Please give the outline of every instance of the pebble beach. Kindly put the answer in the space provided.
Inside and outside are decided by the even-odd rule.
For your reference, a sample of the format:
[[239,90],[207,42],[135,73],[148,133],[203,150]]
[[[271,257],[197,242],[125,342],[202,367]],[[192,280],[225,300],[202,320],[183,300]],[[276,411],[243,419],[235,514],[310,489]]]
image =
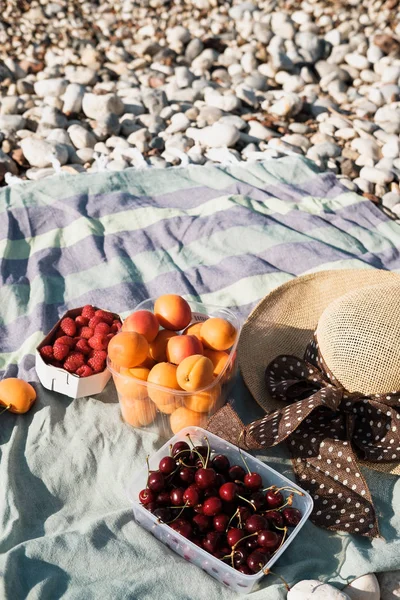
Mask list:
[[[63,172],[71,174],[104,171],[116,172],[128,169],[163,169],[190,165],[235,164],[291,156],[305,156],[323,172],[333,172],[344,186],[380,206],[387,215],[400,220],[400,0],[262,0],[258,1],[170,0],[0,0],[0,187],[40,180]],[[360,583],[341,591],[324,590],[324,599],[393,600],[400,597],[400,571],[360,577]],[[288,597],[294,600],[305,599],[307,591],[300,589]]]

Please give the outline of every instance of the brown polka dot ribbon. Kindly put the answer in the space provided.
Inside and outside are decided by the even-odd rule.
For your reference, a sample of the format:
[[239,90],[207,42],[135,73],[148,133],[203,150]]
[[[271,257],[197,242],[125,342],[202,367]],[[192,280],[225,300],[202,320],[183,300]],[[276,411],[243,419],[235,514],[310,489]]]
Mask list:
[[314,501],[314,508],[311,518],[315,524],[331,530],[348,532],[371,537],[379,536],[377,519],[372,499],[366,482],[358,466],[357,458],[372,462],[400,460],[400,391],[368,396],[347,392],[327,367],[319,351],[315,336],[307,348],[303,360],[291,355],[279,356],[267,366],[265,374],[266,384],[271,396],[287,403],[284,407],[245,427],[229,405],[220,410],[209,422],[208,429],[236,443],[241,432],[244,446],[250,449],[271,447],[285,441],[291,453],[295,473],[300,485],[310,493]]

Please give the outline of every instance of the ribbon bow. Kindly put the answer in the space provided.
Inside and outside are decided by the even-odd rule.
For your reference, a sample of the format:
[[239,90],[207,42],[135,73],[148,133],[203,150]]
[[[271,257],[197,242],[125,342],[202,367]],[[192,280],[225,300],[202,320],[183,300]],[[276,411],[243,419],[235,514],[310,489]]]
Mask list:
[[[244,427],[230,406],[222,409],[210,421],[208,428],[216,432],[223,430],[222,436],[232,438],[241,428],[247,448],[262,448],[271,447],[286,441],[291,454],[295,473],[300,485],[310,493],[314,501],[312,520],[315,524],[331,530],[358,534],[371,537],[378,536],[379,532],[374,505],[366,482],[358,466],[358,458],[372,462],[387,462],[400,460],[400,391],[365,396],[359,393],[349,393],[337,380],[328,368],[319,351],[315,336],[307,348],[303,359],[290,355],[281,355],[269,364],[265,372],[266,384],[272,397],[287,402],[286,406]],[[226,427],[229,415],[230,429]]]

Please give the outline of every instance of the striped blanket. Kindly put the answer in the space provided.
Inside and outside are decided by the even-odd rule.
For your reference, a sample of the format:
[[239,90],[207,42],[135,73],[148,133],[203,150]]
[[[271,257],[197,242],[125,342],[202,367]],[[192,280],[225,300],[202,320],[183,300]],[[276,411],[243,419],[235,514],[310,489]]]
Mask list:
[[[304,159],[285,158],[277,161],[228,167],[205,166],[174,169],[58,176],[41,181],[13,186],[0,190],[0,376],[20,376],[34,383],[39,397],[33,409],[25,417],[4,413],[0,418],[0,599],[23,599],[173,599],[234,598],[233,593],[172,553],[134,523],[125,491],[135,467],[159,444],[154,435],[136,432],[120,421],[116,394],[111,382],[100,396],[75,400],[44,390],[37,381],[34,365],[34,347],[65,310],[89,303],[126,315],[143,299],[171,291],[210,304],[233,307],[244,319],[256,302],[278,285],[298,275],[327,268],[377,268],[400,270],[400,228],[368,200],[344,189],[332,174],[321,174]],[[399,531],[400,486],[396,478],[366,474],[380,514],[384,539],[372,541],[328,533],[309,524],[278,563],[277,570],[291,583],[303,577],[319,577],[339,585],[364,572],[400,568],[399,553],[395,546]],[[234,393],[237,408],[248,422],[259,410],[240,382]],[[282,586],[270,575],[253,598],[284,598]],[[289,476],[292,470],[283,449],[273,449],[261,456]]]

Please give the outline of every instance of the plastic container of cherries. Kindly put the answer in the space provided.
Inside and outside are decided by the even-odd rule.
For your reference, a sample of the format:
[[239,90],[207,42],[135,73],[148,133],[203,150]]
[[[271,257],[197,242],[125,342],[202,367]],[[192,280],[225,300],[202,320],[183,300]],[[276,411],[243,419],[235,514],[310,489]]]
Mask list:
[[254,591],[263,577],[298,535],[312,511],[313,503],[311,496],[303,489],[267,465],[223,439],[199,427],[187,427],[176,434],[148,460],[148,465],[136,474],[128,489],[128,496],[132,503],[135,521],[186,560],[196,565],[237,594],[245,594]]

